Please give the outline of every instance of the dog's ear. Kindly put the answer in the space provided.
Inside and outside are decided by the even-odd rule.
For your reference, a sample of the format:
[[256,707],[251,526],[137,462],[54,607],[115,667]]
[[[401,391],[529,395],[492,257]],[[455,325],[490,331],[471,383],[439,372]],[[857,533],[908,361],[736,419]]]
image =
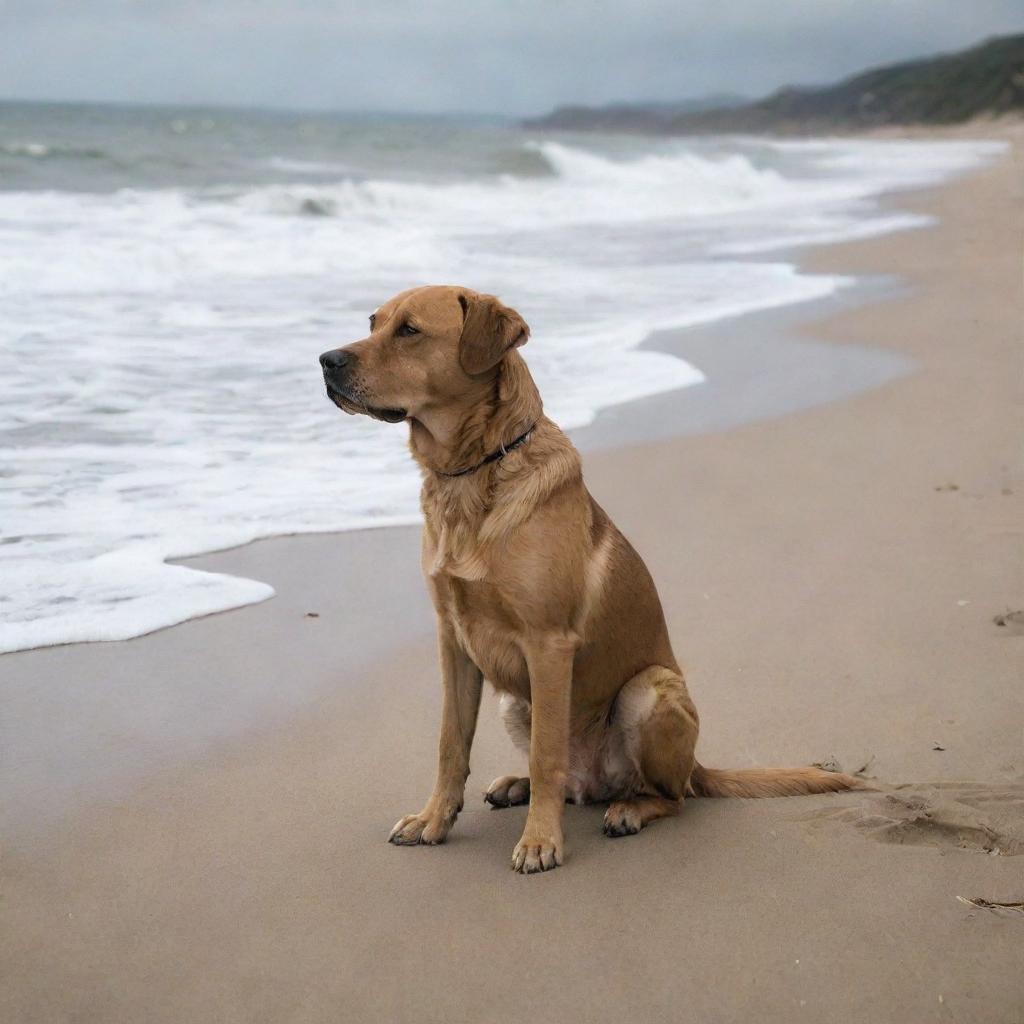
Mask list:
[[529,327],[516,311],[504,305],[494,296],[466,292],[458,297],[464,317],[460,343],[459,356],[462,369],[471,376],[483,373],[497,365],[507,352],[526,343],[529,336]]

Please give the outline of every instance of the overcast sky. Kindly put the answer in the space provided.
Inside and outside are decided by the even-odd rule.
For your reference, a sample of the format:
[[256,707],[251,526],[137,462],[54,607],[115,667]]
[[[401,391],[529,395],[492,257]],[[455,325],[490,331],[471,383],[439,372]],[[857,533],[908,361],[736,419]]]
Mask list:
[[821,84],[871,65],[963,47],[990,35],[1024,31],[1024,2],[1017,0],[617,0],[248,0],[0,0],[0,98],[200,103],[320,109],[536,113],[562,103],[677,99],[724,91],[758,96],[786,83]]

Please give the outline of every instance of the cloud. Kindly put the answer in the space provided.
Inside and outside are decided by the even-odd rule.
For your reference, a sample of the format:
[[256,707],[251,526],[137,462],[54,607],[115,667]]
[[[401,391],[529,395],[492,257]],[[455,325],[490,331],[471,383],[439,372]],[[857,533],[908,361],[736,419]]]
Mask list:
[[0,96],[133,102],[216,103],[319,109],[430,111],[467,110],[518,114],[541,111],[557,103],[679,98],[722,91],[759,95],[786,83],[825,82],[871,65],[965,46],[983,37],[1024,28],[1017,0],[774,0],[732,0],[728,3],[603,0],[393,0],[378,4],[311,0],[8,0],[0,3]]

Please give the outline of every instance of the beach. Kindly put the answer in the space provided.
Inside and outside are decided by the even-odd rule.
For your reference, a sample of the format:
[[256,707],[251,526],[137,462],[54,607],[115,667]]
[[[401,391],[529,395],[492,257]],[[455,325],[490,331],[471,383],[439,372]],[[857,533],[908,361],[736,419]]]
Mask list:
[[[491,810],[481,797],[491,778],[523,768],[486,692],[463,813],[445,846],[402,849],[385,843],[393,822],[423,805],[432,783],[440,700],[430,610],[419,572],[416,527],[277,538],[189,561],[190,565],[270,583],[274,599],[121,642],[64,646],[2,655],[5,783],[0,1019],[22,1022],[631,1021],[1013,1021],[1024,1016],[1024,914],[963,903],[960,898],[1024,902],[1024,613],[1024,533],[1024,399],[1020,342],[1024,132],[995,124],[973,134],[1012,142],[1012,153],[948,185],[899,196],[898,208],[937,218],[933,226],[798,252],[801,269],[864,279],[865,294],[660,334],[649,340],[703,369],[715,391],[686,388],[607,409],[578,433],[588,486],[651,568],[702,723],[698,759],[714,768],[835,761],[878,785],[878,792],[758,801],[690,800],[680,816],[614,842],[601,835],[602,807],[567,808],[565,866],[543,876],[519,877],[508,866],[526,809]],[[771,388],[747,356],[771,351]]]

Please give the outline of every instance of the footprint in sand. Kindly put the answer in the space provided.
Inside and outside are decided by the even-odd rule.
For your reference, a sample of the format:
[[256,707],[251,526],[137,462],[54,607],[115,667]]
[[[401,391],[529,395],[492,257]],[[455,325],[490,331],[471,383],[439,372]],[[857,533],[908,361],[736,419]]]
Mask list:
[[857,807],[829,807],[811,812],[798,819],[818,826],[836,820],[852,825],[867,836],[881,842],[905,845],[924,845],[947,849],[956,849],[1010,856],[1024,854],[1024,783],[997,784],[971,783],[936,783],[880,787],[878,792],[865,797]]

